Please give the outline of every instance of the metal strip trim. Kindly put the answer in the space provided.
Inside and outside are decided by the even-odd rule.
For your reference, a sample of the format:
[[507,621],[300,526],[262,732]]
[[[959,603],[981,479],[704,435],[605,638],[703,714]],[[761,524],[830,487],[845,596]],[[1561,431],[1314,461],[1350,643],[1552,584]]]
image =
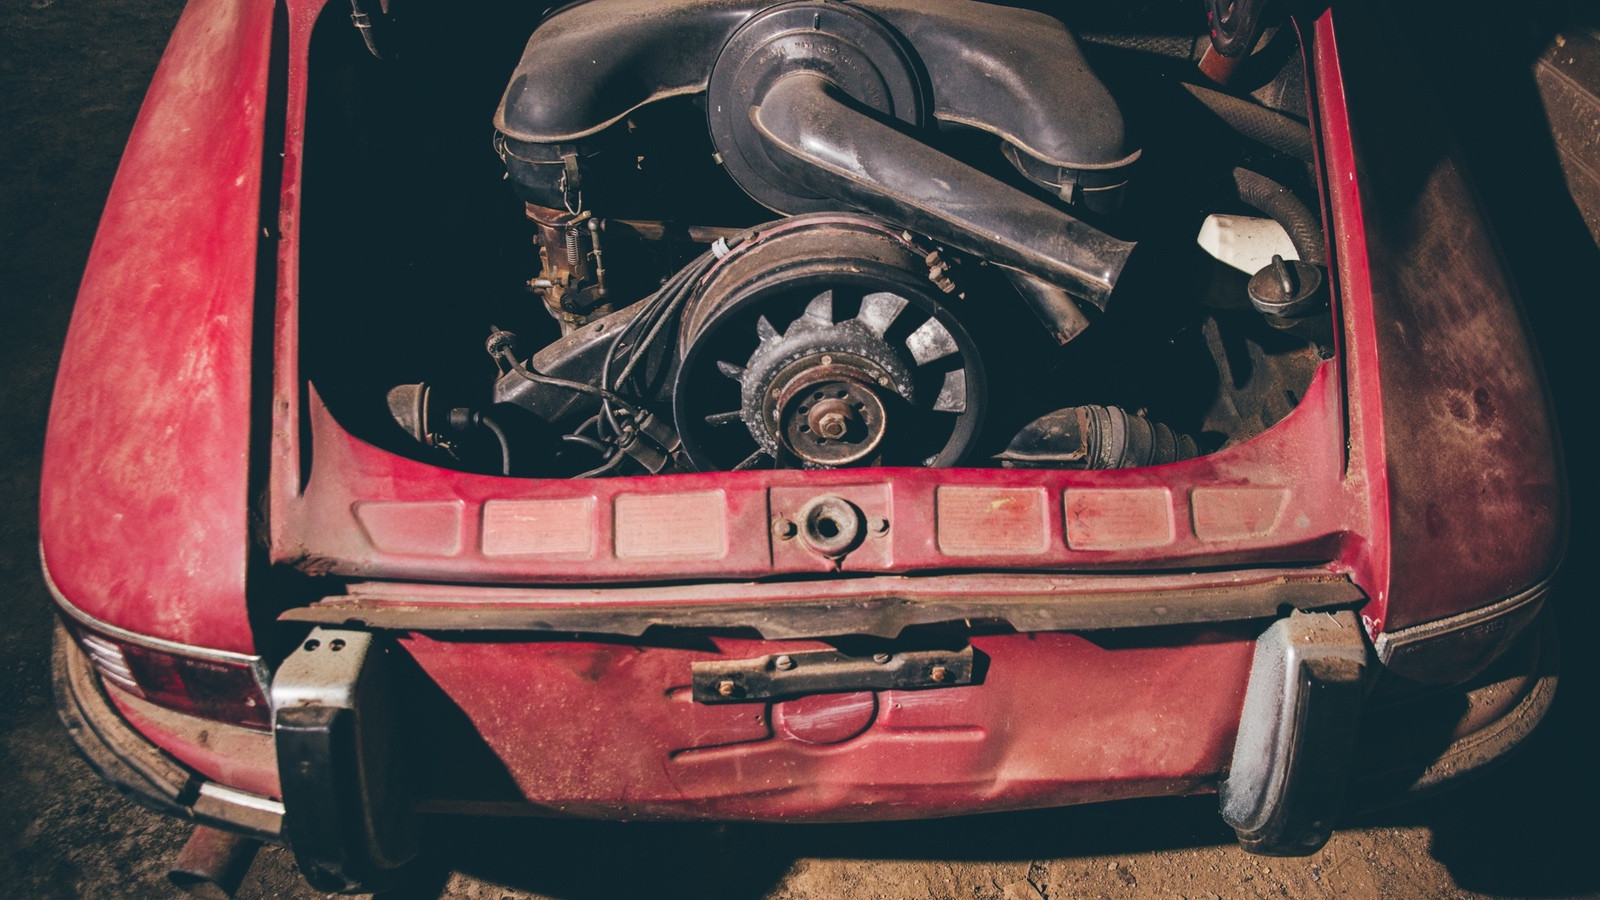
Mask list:
[[1432,620],[1395,631],[1380,633],[1373,644],[1379,661],[1386,665],[1395,653],[1414,643],[1437,638],[1454,632],[1466,630],[1493,619],[1510,614],[1527,605],[1542,602],[1552,586],[1559,572],[1559,566],[1549,576],[1517,593],[1494,603],[1441,619]]
[[140,634],[103,621],[85,612],[66,598],[52,578],[41,542],[39,546],[40,566],[46,588],[61,611],[81,625],[128,643],[154,650],[213,661],[246,666],[250,669],[264,698],[269,696],[271,676],[261,656],[198,646]]

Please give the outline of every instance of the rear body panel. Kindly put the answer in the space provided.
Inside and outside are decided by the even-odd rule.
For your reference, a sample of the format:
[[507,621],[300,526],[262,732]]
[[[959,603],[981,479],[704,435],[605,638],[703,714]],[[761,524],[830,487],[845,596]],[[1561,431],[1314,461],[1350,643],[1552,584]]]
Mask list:
[[[515,790],[509,800],[519,793],[543,813],[598,817],[836,821],[952,815],[984,810],[1051,806],[1132,796],[1187,793],[1209,787],[1231,751],[1254,634],[1235,629],[1162,629],[1141,643],[1106,646],[1069,634],[978,636],[970,643],[986,662],[981,687],[817,695],[773,703],[697,704],[691,700],[687,674],[693,661],[801,652],[823,644],[719,639],[693,649],[572,641],[523,643],[447,642],[418,636],[400,645],[475,727],[477,735],[455,733],[460,764],[485,747]],[[459,780],[492,782],[480,768],[443,765],[444,808],[460,808]]]
[[[408,685],[400,735],[442,750],[415,770],[419,809],[626,817],[835,821],[940,815],[1213,790],[1230,765],[1258,636],[1288,610],[1358,610],[1366,640],[1484,606],[1547,583],[1559,559],[1566,509],[1560,464],[1535,357],[1449,148],[1409,156],[1389,118],[1407,102],[1343,72],[1369,45],[1334,28],[1344,8],[1302,24],[1331,253],[1336,347],[1290,415],[1257,437],[1195,460],[1146,469],[1082,472],[991,469],[736,472],[580,481],[500,478],[435,467],[368,444],[342,427],[301,372],[300,223],[313,28],[333,17],[318,0],[242,5],[195,0],[182,19],[119,174],[73,320],[47,446],[42,525],[43,562],[78,621],[194,647],[231,651],[271,669],[314,623],[380,630]],[[819,650],[843,636],[862,642],[866,654],[966,643],[982,662],[973,684],[705,706],[689,697],[693,663]],[[270,798],[281,795],[264,734],[232,735],[238,759],[186,725],[112,694],[111,702],[135,729],[214,782]],[[819,552],[785,526],[819,496],[843,497],[861,510],[869,534],[843,558]],[[1503,641],[1448,670],[1456,681],[1488,663]],[[286,571],[295,591],[258,588]],[[1351,30],[1370,34],[1370,11],[1359,10]]]

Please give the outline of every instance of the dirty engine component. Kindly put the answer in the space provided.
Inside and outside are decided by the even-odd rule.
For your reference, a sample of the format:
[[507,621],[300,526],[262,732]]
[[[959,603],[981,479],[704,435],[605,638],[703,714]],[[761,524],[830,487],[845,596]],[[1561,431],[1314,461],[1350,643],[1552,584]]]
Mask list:
[[[1006,467],[1125,468],[1178,462],[1250,437],[1292,409],[1325,351],[1325,241],[1305,182],[1308,137],[1295,114],[1185,83],[1153,88],[1144,74],[1172,61],[1083,44],[1060,18],[974,0],[586,0],[548,12],[533,30],[495,113],[494,147],[525,216],[539,274],[525,281],[559,332],[519,313],[481,319],[497,374],[488,400],[433,380],[390,388],[391,416],[412,439],[452,464],[524,476],[590,476],[770,468],[1001,465]],[[1279,258],[1247,285],[1214,222],[1265,211],[1266,245],[1300,258]],[[1265,119],[1303,136],[1290,146],[1239,125]],[[1123,92],[1144,112],[1129,125]],[[1208,214],[1212,223],[1197,253],[1195,235]]]

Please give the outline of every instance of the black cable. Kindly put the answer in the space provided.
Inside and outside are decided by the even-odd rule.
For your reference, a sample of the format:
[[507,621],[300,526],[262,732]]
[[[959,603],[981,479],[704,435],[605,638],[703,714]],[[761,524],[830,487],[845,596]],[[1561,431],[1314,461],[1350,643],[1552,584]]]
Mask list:
[[[702,255],[670,277],[667,282],[653,294],[642,302],[648,305],[626,325],[608,345],[601,369],[601,387],[611,388],[610,373],[617,352],[626,340],[643,328],[653,328],[663,318],[665,308],[671,304],[671,300],[693,280],[693,272],[706,256]],[[639,358],[643,346],[643,342],[629,347],[630,358]],[[618,387],[622,386],[620,377],[617,382]]]
[[617,385],[621,388],[635,368],[647,355],[648,348],[653,344],[663,328],[693,293],[693,286],[705,269],[709,268],[709,261],[715,258],[708,253],[696,260],[690,267],[695,270],[695,274],[685,280],[683,284],[670,298],[642,340],[634,349],[629,361],[617,378]]
[[[693,293],[696,283],[717,257],[709,252],[697,258],[674,274],[658,291],[642,302],[648,305],[626,325],[608,345],[601,367],[601,390],[608,390],[612,387],[611,372],[619,349],[642,330],[646,333],[627,348],[627,362],[614,384],[619,389],[625,388],[624,383],[640,362],[648,356],[648,350],[672,316]],[[618,437],[623,433],[609,401],[602,401],[601,419]],[[639,407],[621,403],[625,411],[637,413]]]
[[478,412],[475,417],[478,423],[491,432],[496,438],[500,446],[502,459],[501,474],[505,476],[511,476],[511,449],[508,437],[500,425],[488,416]]
[[604,458],[610,449],[614,449],[601,441],[594,438],[590,438],[577,433],[571,433],[560,436],[562,441],[576,443],[589,447],[597,452]]
[[591,394],[629,409],[637,408],[633,402],[611,391],[586,383],[537,373],[527,368],[506,350],[505,355],[515,372],[525,379],[535,383],[541,383],[582,393]]
[[[513,370],[526,379],[597,396],[601,399],[601,410],[562,439],[587,446],[604,454],[609,445],[612,455],[601,465],[573,477],[588,478],[608,473],[618,467],[626,456],[603,432],[603,425],[617,437],[623,437],[624,429],[617,421],[620,414],[637,420],[643,418],[644,406],[615,392],[627,389],[629,380],[667,326],[681,311],[682,307],[694,293],[699,281],[726,252],[707,251],[677,271],[654,293],[640,302],[645,305],[607,344],[600,368],[600,386],[534,373],[507,354]],[[622,369],[613,382],[611,372],[624,345],[627,353]],[[724,242],[725,249],[744,243],[750,231]],[[579,432],[594,426],[596,438],[588,438]]]

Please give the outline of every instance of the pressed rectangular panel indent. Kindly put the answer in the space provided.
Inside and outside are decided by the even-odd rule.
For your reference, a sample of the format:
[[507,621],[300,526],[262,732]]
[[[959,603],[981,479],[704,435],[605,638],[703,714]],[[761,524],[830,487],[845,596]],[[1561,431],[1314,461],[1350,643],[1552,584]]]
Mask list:
[[356,502],[353,507],[353,512],[373,547],[382,552],[411,555],[447,557],[461,552],[464,503],[453,501],[406,501]]
[[1194,488],[1190,496],[1194,531],[1197,537],[1206,541],[1237,540],[1265,536],[1271,532],[1288,498],[1288,491],[1282,488],[1260,487],[1221,487],[1217,488]]
[[615,553],[618,558],[719,558],[727,554],[726,502],[722,490],[670,494],[625,494],[617,496],[614,502]]
[[1050,542],[1046,492],[1041,488],[1004,488],[953,486],[941,486],[936,493],[937,541],[940,552],[950,555],[1026,554],[1046,552]]
[[592,555],[595,544],[595,499],[591,497],[547,500],[492,500],[484,503],[482,517],[482,552],[489,556],[574,554]]
[[1162,486],[1149,488],[1071,489],[1064,492],[1065,533],[1068,547],[1081,550],[1115,550],[1163,546],[1174,541],[1174,520],[1170,491]]

